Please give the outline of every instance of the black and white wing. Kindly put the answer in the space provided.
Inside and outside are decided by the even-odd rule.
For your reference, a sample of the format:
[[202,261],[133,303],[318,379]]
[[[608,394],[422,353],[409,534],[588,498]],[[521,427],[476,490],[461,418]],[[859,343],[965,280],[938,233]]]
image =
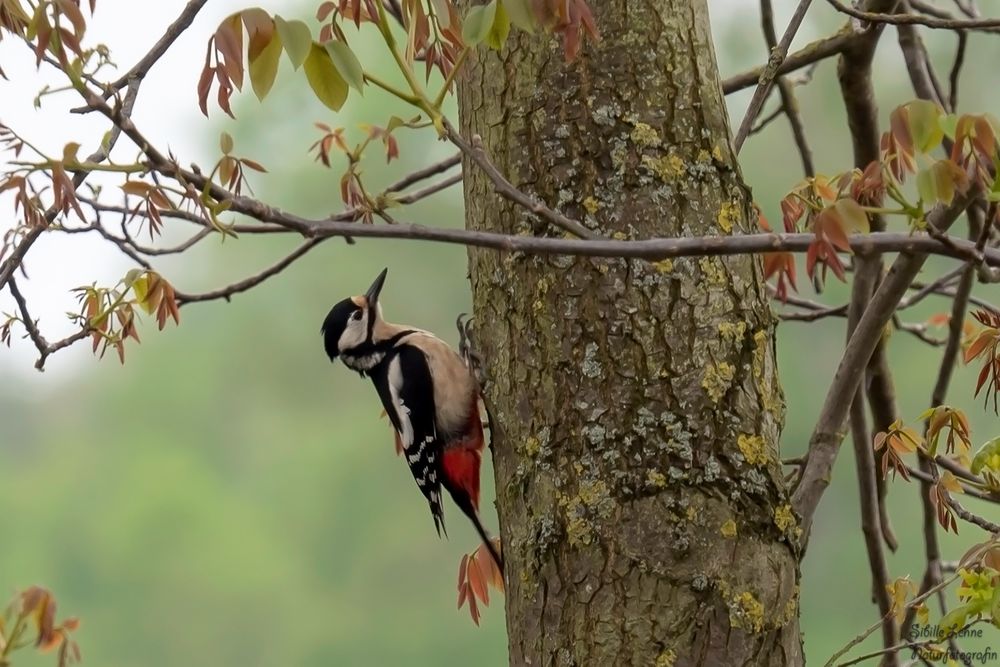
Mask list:
[[384,407],[399,437],[404,457],[419,488],[428,501],[439,535],[444,528],[443,508],[441,498],[441,482],[439,470],[441,452],[435,424],[435,408],[432,378],[424,353],[411,345],[403,344],[395,348],[389,359],[384,371],[373,375],[373,380]]

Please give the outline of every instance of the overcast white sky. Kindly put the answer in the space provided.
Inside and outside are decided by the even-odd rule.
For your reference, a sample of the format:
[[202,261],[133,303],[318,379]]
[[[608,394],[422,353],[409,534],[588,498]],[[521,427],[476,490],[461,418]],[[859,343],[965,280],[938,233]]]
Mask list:
[[[186,162],[205,162],[197,141],[213,127],[214,120],[206,120],[197,112],[195,87],[207,37],[227,14],[254,4],[246,0],[210,0],[189,29],[149,75],[135,110],[135,121],[157,145],[168,146]],[[80,103],[70,93],[44,99],[40,110],[33,107],[33,96],[46,84],[60,85],[60,79],[48,65],[36,71],[32,54],[13,38],[0,42],[0,62],[10,81],[0,80],[0,119],[46,151],[58,155],[68,141],[84,142],[80,154],[89,154],[109,126],[99,115],[69,116],[65,110]],[[74,330],[64,314],[75,307],[69,289],[95,280],[104,285],[119,278],[127,268],[120,256],[92,238],[46,234],[32,248],[27,266],[31,280],[20,283],[33,309],[32,316],[42,321],[45,335],[52,341]],[[143,55],[184,6],[183,0],[144,2],[132,0],[98,0],[96,13],[87,33],[86,44],[107,43],[121,72]],[[756,0],[709,0],[717,35],[731,35],[734,22],[749,20],[747,37],[759,41]],[[0,378],[10,373],[40,379],[32,367],[35,349],[26,341],[17,340],[10,351],[0,348]],[[47,363],[46,382],[69,373],[89,351],[84,345],[55,356]],[[260,4],[267,10],[307,18],[313,3],[276,0]],[[0,235],[14,224],[9,197],[0,199]],[[793,3],[789,0],[777,0],[778,22],[783,25]],[[116,159],[128,161],[134,158],[134,148],[123,141]],[[13,312],[14,303],[6,293],[0,296],[0,311]]]

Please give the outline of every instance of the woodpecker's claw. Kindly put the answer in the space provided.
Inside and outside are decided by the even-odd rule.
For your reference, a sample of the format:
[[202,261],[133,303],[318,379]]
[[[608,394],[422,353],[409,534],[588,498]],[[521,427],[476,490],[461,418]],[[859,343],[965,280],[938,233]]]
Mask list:
[[463,318],[467,317],[467,313],[460,313],[456,320],[456,326],[459,332],[459,352],[466,364],[481,382],[480,383],[481,387],[484,380],[482,366],[482,359],[475,349],[474,332],[473,326],[474,316],[463,322]]
[[475,317],[469,317],[466,321],[467,313],[460,313],[456,320],[456,326],[459,332],[459,352],[465,364],[475,378],[480,388],[480,393],[484,392],[488,381],[482,358],[475,349],[474,330],[473,323]]

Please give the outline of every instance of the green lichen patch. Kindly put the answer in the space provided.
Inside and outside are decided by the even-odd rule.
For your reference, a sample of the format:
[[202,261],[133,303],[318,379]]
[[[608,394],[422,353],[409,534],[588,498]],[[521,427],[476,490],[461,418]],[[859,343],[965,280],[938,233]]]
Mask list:
[[727,539],[731,539],[737,536],[737,523],[731,518],[721,525],[720,534]]

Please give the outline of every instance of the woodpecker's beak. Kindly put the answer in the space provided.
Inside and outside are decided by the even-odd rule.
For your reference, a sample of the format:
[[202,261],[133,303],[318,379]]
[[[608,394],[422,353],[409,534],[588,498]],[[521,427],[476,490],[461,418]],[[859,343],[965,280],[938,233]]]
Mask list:
[[384,283],[387,273],[388,268],[385,268],[378,276],[365,294],[369,307],[374,309],[377,305],[377,300]]

